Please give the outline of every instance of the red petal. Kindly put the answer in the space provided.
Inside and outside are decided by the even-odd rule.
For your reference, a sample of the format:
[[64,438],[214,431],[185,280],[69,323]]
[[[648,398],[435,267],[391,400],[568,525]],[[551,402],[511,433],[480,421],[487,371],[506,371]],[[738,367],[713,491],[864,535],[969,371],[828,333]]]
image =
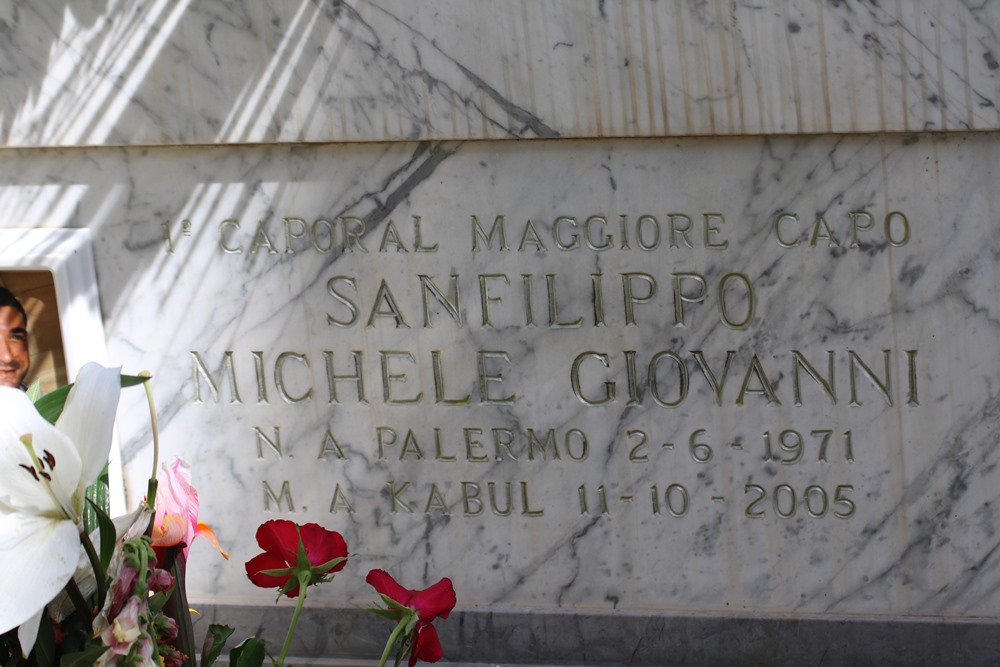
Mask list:
[[395,581],[392,576],[383,570],[379,569],[373,569],[368,574],[366,578],[366,582],[375,588],[378,593],[385,595],[404,606],[408,606],[413,591],[404,588]]
[[280,576],[276,576],[265,574],[261,571],[266,570],[280,569],[288,567],[288,564],[280,557],[270,553],[263,553],[253,558],[245,564],[247,574],[252,583],[257,586],[263,588],[276,588],[280,589],[291,577],[290,575]]
[[[309,523],[300,527],[301,536],[310,564],[314,566],[320,565],[335,559],[349,556],[345,539],[337,532],[328,530],[314,523]],[[346,560],[327,571],[336,572],[344,568]]]
[[413,593],[408,606],[416,610],[421,621],[431,622],[435,617],[447,618],[456,603],[456,596],[451,579],[444,578],[426,589]]
[[443,656],[443,650],[436,630],[431,624],[423,624],[418,626],[415,632],[415,639],[409,663],[411,667],[415,664],[418,659],[430,663],[440,660]]
[[256,538],[259,545],[264,551],[275,555],[284,559],[288,566],[294,566],[296,562],[296,555],[299,538],[295,523],[288,520],[270,520],[260,525],[256,533]]

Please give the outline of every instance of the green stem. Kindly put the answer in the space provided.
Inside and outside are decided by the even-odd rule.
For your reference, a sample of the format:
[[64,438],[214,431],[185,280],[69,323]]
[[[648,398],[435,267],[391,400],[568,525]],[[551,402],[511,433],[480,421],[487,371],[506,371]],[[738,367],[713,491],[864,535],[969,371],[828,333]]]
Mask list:
[[83,595],[74,579],[70,578],[65,587],[66,591],[73,603],[77,611],[87,624],[92,620],[92,611],[89,604]]
[[[147,380],[143,384],[147,399],[150,415],[151,428],[153,441],[153,461],[151,473],[148,483],[146,499],[146,504],[153,512],[149,520],[145,534],[151,538],[155,520],[155,505],[157,489],[157,481],[156,476],[159,463],[159,440],[154,401],[151,386],[151,380]],[[152,375],[147,371],[141,371],[138,376],[148,378]]]
[[379,667],[385,667],[387,659],[392,647],[394,646],[399,635],[404,626],[403,622],[398,622],[389,637],[379,663]]
[[155,501],[158,485],[158,481],[154,478],[150,478],[148,482],[146,500],[146,505],[150,511],[149,521],[144,532],[146,536],[151,538],[154,527],[156,514],[155,507]]
[[80,539],[94,572],[97,584],[97,596],[98,607],[103,607],[107,591],[107,574],[102,565],[100,557],[95,548],[86,531],[80,531]]
[[[153,441],[153,464],[150,479],[155,482],[157,473],[159,456],[159,443],[158,432],[154,402],[151,386],[151,380],[148,380],[142,384],[146,393],[150,416],[151,426]],[[139,377],[152,377],[148,371],[143,371],[139,373]],[[155,501],[155,497],[147,499],[148,504],[152,507]]]
[[280,655],[275,663],[276,667],[283,667],[285,658],[290,647],[295,628],[306,598],[306,590],[311,577],[310,571],[300,571],[298,575],[299,591],[297,602],[284,643],[282,647]]
[[192,667],[196,665],[195,639],[192,621],[186,594],[186,559],[180,546],[169,547],[164,557],[164,561],[161,565],[164,569],[168,569],[174,578],[174,588],[163,609],[164,613],[177,623],[178,628],[175,645],[180,652],[187,656],[183,663],[184,667]]

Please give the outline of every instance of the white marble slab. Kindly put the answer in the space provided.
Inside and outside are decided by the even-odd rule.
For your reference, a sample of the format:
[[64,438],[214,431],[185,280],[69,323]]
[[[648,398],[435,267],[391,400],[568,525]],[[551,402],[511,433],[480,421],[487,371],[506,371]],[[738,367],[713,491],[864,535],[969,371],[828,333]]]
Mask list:
[[[412,585],[451,575],[463,604],[528,608],[925,614],[959,617],[990,615],[997,608],[1000,573],[996,558],[998,309],[996,169],[1000,148],[996,135],[434,143],[288,147],[11,151],[0,167],[0,226],[87,227],[92,233],[110,358],[130,372],[152,370],[166,448],[192,461],[204,514],[234,555],[226,565],[205,544],[196,548],[192,592],[216,601],[270,605],[274,596],[247,584],[240,563],[256,553],[251,536],[260,520],[281,515],[341,529],[358,558],[350,571],[309,599],[319,607],[371,596],[362,580],[369,567],[388,567]],[[127,392],[120,421],[131,499],[142,494],[151,457],[143,397]],[[354,350],[362,354],[365,402],[352,381],[338,381],[332,403],[325,353],[332,353],[335,375],[350,375]],[[486,231],[503,214],[508,250],[474,235],[473,214]],[[527,431],[557,434],[560,456],[529,449]],[[765,433],[785,463],[765,460]],[[428,276],[444,296],[421,292],[420,275]],[[600,404],[608,382],[615,382],[615,399]],[[650,383],[649,364],[658,352],[657,383]],[[812,364],[816,379],[795,363],[796,355]],[[624,248],[620,216],[627,216],[628,248]],[[228,381],[230,351],[238,401]],[[798,458],[790,428],[803,435]],[[523,294],[530,275],[531,316]],[[745,283],[754,289],[750,318]]]
[[784,0],[780,2],[649,0],[624,2],[447,0],[413,3],[402,0],[297,1],[273,3],[107,0],[103,2],[9,2],[0,7],[0,86],[0,146],[158,145],[542,137],[608,137],[982,130],[1000,128],[997,104],[1000,9],[995,1],[886,0],[879,2]]

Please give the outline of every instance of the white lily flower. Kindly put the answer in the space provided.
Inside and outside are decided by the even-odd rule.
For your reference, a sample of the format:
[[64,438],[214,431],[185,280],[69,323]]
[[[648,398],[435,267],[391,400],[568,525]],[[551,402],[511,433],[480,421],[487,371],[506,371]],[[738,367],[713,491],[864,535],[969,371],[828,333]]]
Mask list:
[[0,387],[0,574],[0,618],[0,634],[20,625],[19,637],[24,655],[28,654],[34,644],[43,609],[63,588],[73,575],[78,563],[85,489],[96,480],[108,460],[114,420],[120,393],[120,369],[110,369],[91,363],[82,368],[54,427],[45,420],[24,393],[16,389]]

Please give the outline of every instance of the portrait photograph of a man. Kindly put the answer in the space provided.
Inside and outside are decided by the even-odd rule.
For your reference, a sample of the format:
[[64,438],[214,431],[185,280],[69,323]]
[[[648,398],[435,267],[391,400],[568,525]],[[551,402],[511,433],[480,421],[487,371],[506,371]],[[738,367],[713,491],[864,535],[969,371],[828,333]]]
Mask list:
[[52,390],[68,381],[54,285],[51,273],[44,271],[9,270],[0,272],[0,386],[24,389],[39,381],[43,393]]

